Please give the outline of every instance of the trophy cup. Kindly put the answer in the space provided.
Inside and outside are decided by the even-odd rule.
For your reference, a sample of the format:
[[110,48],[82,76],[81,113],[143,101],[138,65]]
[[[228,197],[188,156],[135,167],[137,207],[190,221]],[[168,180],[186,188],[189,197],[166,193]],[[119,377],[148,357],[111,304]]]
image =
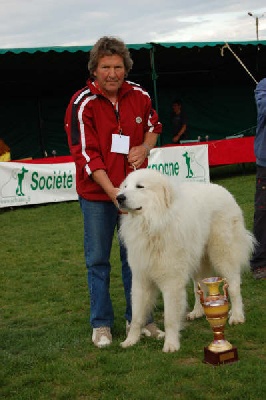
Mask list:
[[[228,285],[225,279],[220,277],[212,277],[201,280],[201,281],[208,286],[209,295],[204,300],[204,294],[198,282],[198,293],[200,296],[200,301],[203,307],[206,318],[211,326],[214,334],[214,339],[208,347],[204,347],[204,362],[209,364],[216,365],[238,361],[238,357],[237,348],[232,346],[232,344],[225,340],[224,333],[224,329],[228,316],[229,305],[228,300]],[[224,282],[223,289],[223,296],[219,291],[219,287],[222,282]]]

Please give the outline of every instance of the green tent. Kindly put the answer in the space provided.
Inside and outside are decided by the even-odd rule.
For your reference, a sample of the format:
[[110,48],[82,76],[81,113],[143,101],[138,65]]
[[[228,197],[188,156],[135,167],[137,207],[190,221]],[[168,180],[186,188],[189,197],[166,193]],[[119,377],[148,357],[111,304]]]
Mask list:
[[[161,145],[171,143],[171,103],[176,98],[181,98],[188,118],[189,133],[191,139],[208,136],[210,140],[238,134],[253,135],[256,123],[256,112],[254,100],[254,89],[258,80],[266,75],[266,41],[230,42],[226,48],[224,42],[199,42],[128,44],[134,63],[133,68],[128,79],[139,83],[148,90],[163,124],[163,133],[160,141]],[[63,123],[65,110],[70,98],[74,92],[84,86],[88,77],[87,64],[91,46],[73,46],[67,47],[17,48],[0,49],[0,79],[1,105],[0,109],[1,127],[0,135],[11,148],[12,158],[41,157],[46,154],[49,156],[55,151],[57,155],[69,154]]]

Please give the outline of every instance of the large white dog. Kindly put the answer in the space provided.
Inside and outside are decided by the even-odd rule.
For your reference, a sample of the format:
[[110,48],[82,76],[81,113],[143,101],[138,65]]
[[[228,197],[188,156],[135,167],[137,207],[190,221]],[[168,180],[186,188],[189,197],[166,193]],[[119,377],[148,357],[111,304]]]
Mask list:
[[203,316],[203,311],[197,292],[197,282],[209,276],[220,276],[227,279],[231,304],[230,324],[244,323],[244,314],[240,290],[242,266],[248,265],[254,242],[253,236],[245,227],[242,212],[232,195],[224,188],[216,184],[194,183],[185,183],[174,186],[169,178],[156,171],[149,169],[141,169],[130,173],[121,186],[117,199],[121,210],[128,212],[122,216],[120,235],[127,248],[128,260],[132,270],[132,321],[127,338],[121,344],[124,348],[134,345],[139,339],[148,314],[152,311],[159,291],[162,292],[164,303],[164,318],[165,338],[163,352],[173,352],[178,350],[180,346],[179,335],[186,310],[186,286],[190,278],[194,279],[195,297],[195,305],[193,311],[188,314],[188,320]]

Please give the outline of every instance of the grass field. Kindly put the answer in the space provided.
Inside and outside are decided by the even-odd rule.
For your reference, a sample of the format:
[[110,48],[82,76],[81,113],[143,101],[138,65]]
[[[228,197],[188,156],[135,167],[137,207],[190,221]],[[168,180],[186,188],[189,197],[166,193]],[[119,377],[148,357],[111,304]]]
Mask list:
[[[157,400],[161,399],[240,400],[256,400],[264,398],[266,392],[265,377],[265,281],[255,281],[248,270],[244,273],[242,287],[246,316],[246,324],[231,327],[227,323],[225,331],[226,338],[238,348],[239,362],[213,367],[203,363],[203,349],[212,339],[212,332],[205,318],[186,323],[182,334],[180,351],[172,354],[162,354],[162,342],[144,337],[135,347],[125,350],[120,347],[120,342],[125,338],[124,301],[120,270],[117,239],[114,240],[111,259],[112,265],[111,290],[116,318],[113,333],[113,345],[107,349],[96,349],[91,342],[91,330],[88,323],[89,305],[83,251],[83,233],[81,213],[77,202],[56,204],[0,210],[2,227],[0,251],[1,273],[1,398],[13,400],[97,400]],[[247,227],[252,230],[255,181],[254,172],[243,174],[240,170],[228,177],[221,171],[212,171],[212,180],[226,187],[236,198],[243,210]],[[163,327],[163,306],[160,298],[155,313],[155,320]],[[188,286],[189,308],[193,305],[192,285]]]

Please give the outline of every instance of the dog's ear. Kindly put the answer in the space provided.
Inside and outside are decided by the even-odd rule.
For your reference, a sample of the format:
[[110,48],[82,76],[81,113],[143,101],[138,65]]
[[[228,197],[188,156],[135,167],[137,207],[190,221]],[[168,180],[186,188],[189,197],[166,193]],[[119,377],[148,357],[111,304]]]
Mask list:
[[166,207],[169,208],[171,205],[174,199],[174,192],[173,187],[169,184],[165,184],[164,186],[163,184],[164,199]]

